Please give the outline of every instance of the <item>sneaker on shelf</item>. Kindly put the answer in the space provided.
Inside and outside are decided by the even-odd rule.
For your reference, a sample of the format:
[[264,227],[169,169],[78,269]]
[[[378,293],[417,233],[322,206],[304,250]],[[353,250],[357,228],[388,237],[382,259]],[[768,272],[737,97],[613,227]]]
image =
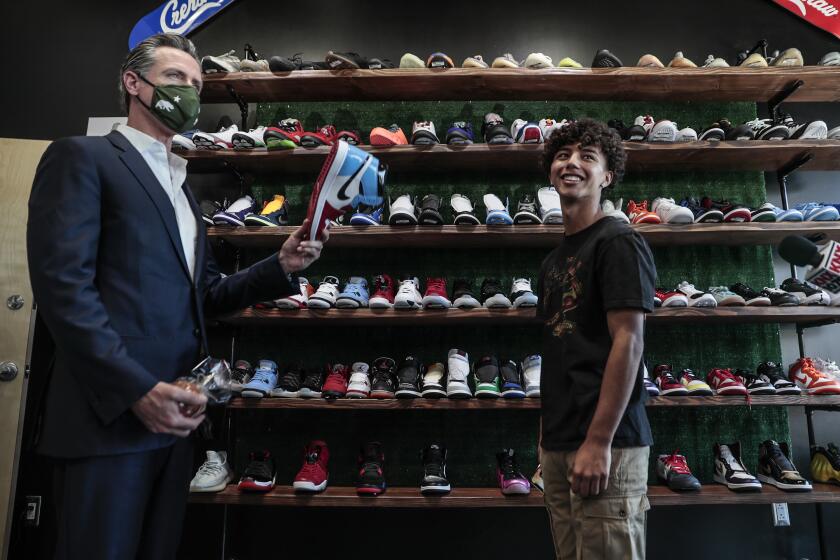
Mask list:
[[530,53],[523,62],[522,66],[529,69],[542,69],[553,68],[554,66],[552,58],[542,53],[536,53]]
[[706,380],[710,387],[714,390],[716,395],[723,396],[748,396],[749,394],[746,388],[738,377],[733,374],[729,368],[713,368],[708,374]]
[[762,53],[755,52],[750,54],[744,53],[744,56],[740,55],[739,56],[740,61],[739,65],[744,67],[757,68],[765,68],[769,66],[766,59]]
[[540,387],[541,375],[541,354],[528,355],[522,362],[521,367],[522,375],[525,386],[525,396],[531,398],[539,398],[541,395]]
[[541,119],[538,124],[544,141],[548,141],[554,131],[560,130],[570,122],[566,120],[557,121],[553,118],[547,117],[548,118]]
[[374,290],[373,295],[368,302],[371,309],[389,309],[393,307],[394,303],[394,282],[390,275],[386,274],[382,274],[374,277]]
[[678,51],[677,52],[669,63],[667,67],[686,68],[696,68],[696,64],[692,61],[684,56],[682,52]]
[[441,200],[439,196],[435,194],[429,194],[424,196],[420,205],[420,212],[418,222],[421,225],[444,225],[444,220],[441,211]]
[[418,145],[432,145],[440,143],[436,133],[434,122],[430,121],[418,121],[413,123],[412,128],[411,144]]
[[770,305],[775,306],[787,307],[798,306],[799,304],[799,298],[796,296],[780,289],[769,287],[764,287],[760,294],[769,299]]
[[708,289],[708,292],[713,295],[717,303],[717,306],[742,306],[746,305],[745,299],[740,295],[735,293],[725,286],[713,286]]
[[407,194],[398,196],[396,200],[392,201],[389,198],[389,225],[417,225],[419,210],[411,196]]
[[445,309],[451,307],[451,303],[447,296],[446,278],[438,277],[427,278],[426,285],[426,290],[422,300],[422,305],[424,309]]
[[310,309],[328,309],[335,306],[337,298],[339,294],[339,281],[337,277],[333,276],[325,276],[320,283],[316,291],[308,298],[307,305]]
[[509,128],[505,125],[502,117],[495,113],[487,113],[484,117],[481,131],[486,143],[490,145],[501,144],[512,144],[514,141]]
[[475,396],[479,398],[496,398],[500,396],[500,371],[498,359],[493,356],[484,356],[475,363],[473,372],[475,391]]
[[200,131],[197,129],[192,129],[194,130],[186,131],[180,134],[175,134],[172,138],[172,150],[195,150],[197,147],[192,139],[195,133]]
[[227,459],[227,451],[222,451],[206,450],[206,460],[198,469],[190,483],[189,491],[194,493],[207,492],[218,492],[224,490],[229,483],[231,483],[234,477],[234,473]]
[[830,442],[826,447],[816,446],[812,446],[811,451],[811,457],[810,470],[814,481],[824,483],[840,485],[840,447]]
[[759,481],[789,492],[807,492],[812,490],[812,484],[800,474],[790,458],[790,452],[787,442],[777,442],[773,440],[766,440],[759,445],[759,451],[757,477]]
[[796,296],[799,301],[799,305],[821,305],[825,306],[830,305],[831,297],[828,293],[817,286],[807,281],[796,279],[791,277],[783,281],[779,288]]
[[724,132],[724,139],[727,141],[745,141],[754,139],[754,132],[751,126],[746,124],[734,125],[727,119],[719,119],[719,126]]
[[796,48],[788,48],[779,54],[777,50],[774,54],[773,52],[771,66],[789,66],[800,67],[804,65],[803,57],[801,51]]
[[462,64],[462,68],[480,68],[485,69],[489,67],[489,66],[483,59],[482,55],[476,54],[477,55],[470,56],[465,59]]
[[628,224],[630,223],[630,219],[621,209],[623,199],[619,199],[616,203],[610,200],[604,200],[602,203],[602,210],[605,215],[616,218]]
[[346,393],[346,398],[357,398],[355,399],[367,398],[370,396],[371,384],[369,366],[366,362],[356,362],[352,364],[349,381]]
[[537,192],[537,200],[539,207],[539,216],[543,224],[563,224],[563,217],[559,195],[553,186],[546,187],[541,187]]
[[669,291],[657,288],[655,291],[655,299],[659,300],[659,306],[664,308],[671,307],[688,307],[688,298],[684,293],[677,291]]
[[233,393],[241,393],[243,386],[247,384],[253,376],[254,371],[253,368],[249,362],[245,360],[237,360],[231,369],[231,373],[230,388]]
[[201,68],[203,73],[228,73],[241,71],[241,60],[235,54],[236,50],[231,50],[225,54],[216,56],[204,56],[201,60]]
[[781,364],[771,361],[760,363],[757,368],[758,377],[770,384],[775,388],[777,395],[799,395],[803,392],[796,384],[788,379],[784,374]]
[[449,68],[453,68],[455,67],[454,63],[450,57],[445,54],[441,52],[436,52],[431,54],[428,58],[426,62],[426,67],[432,69]]
[[723,141],[726,137],[726,132],[719,122],[715,122],[703,129],[700,134],[698,139],[701,141]]
[[751,210],[751,222],[777,222],[776,211],[776,207],[770,203],[765,203],[757,208]]
[[322,390],[325,374],[324,368],[317,367],[303,371],[303,381],[298,392],[298,397],[303,398],[321,398],[322,394]]
[[384,146],[405,145],[409,144],[402,129],[396,124],[392,124],[388,128],[382,127],[376,127],[371,130],[370,135],[370,144],[373,146]]
[[835,361],[826,359],[819,357],[813,359],[815,368],[827,376],[836,380],[840,381],[840,369]]
[[206,225],[210,226],[214,225],[213,216],[224,210],[224,205],[216,201],[204,199],[199,203],[202,219]]
[[592,68],[610,68],[623,66],[622,62],[608,50],[602,49],[597,52],[591,65]]
[[840,52],[836,51],[832,51],[824,55],[821,59],[818,65],[825,66],[840,66]]
[[654,367],[653,375],[653,379],[659,389],[661,396],[685,396],[689,394],[688,389],[679,381],[674,377],[671,365],[662,364]]
[[307,307],[309,297],[314,294],[315,290],[313,286],[309,283],[307,279],[303,277],[298,277],[298,281],[300,288],[300,293],[274,300],[273,304],[274,308],[295,310]]
[[288,118],[280,121],[276,127],[267,127],[263,135],[264,141],[268,150],[293,149],[301,145],[301,137],[304,133],[303,127],[299,120],[294,118]]
[[274,488],[276,481],[276,474],[274,462],[269,451],[264,450],[262,451],[249,453],[249,462],[243,473],[238,484],[238,490],[245,492],[269,492]]
[[248,383],[242,386],[241,396],[249,398],[260,398],[269,396],[272,390],[276,385],[278,376],[276,363],[270,360],[260,360],[253,376]]
[[496,455],[497,461],[497,479],[503,495],[526,495],[530,493],[530,483],[526,477],[520,472],[515,455],[514,449],[505,449]]
[[537,296],[533,292],[531,286],[531,280],[527,278],[514,278],[509,299],[510,299],[514,308],[527,307],[536,307],[538,300]]
[[790,135],[790,131],[786,125],[777,123],[774,119],[770,118],[767,119],[757,118],[753,120],[745,122],[745,125],[750,127],[753,133],[755,140],[784,140],[788,139]]
[[361,449],[358,461],[359,469],[359,474],[356,485],[357,494],[365,496],[377,496],[386,490],[386,484],[384,476],[384,454],[382,450],[382,445],[378,442],[368,442],[363,445]]
[[575,60],[569,57],[564,57],[558,62],[557,67],[560,68],[582,68],[581,64]]
[[748,472],[741,459],[741,446],[739,441],[729,444],[722,444],[716,443],[714,447],[714,463],[715,471],[712,479],[718,483],[726,486],[731,490],[738,492],[761,491],[761,482]]
[[425,366],[416,356],[407,356],[397,370],[397,389],[395,393],[396,398],[400,399],[409,398],[416,398],[422,396],[422,380],[425,373]]
[[536,488],[541,492],[545,493],[541,464],[538,464],[536,469],[534,473],[531,478],[531,482],[532,486]]
[[396,364],[393,359],[386,357],[382,357],[375,359],[372,365],[370,398],[379,399],[391,399],[395,397],[396,381]]
[[486,225],[513,225],[513,219],[509,212],[509,205],[507,197],[503,203],[500,198],[494,194],[488,193],[483,196],[483,201],[487,210],[486,221]]
[[366,59],[357,53],[351,52],[340,52],[329,50],[325,57],[325,61],[330,70],[355,69],[366,68]]
[[726,60],[719,57],[715,57],[710,53],[704,61],[703,67],[707,68],[724,67],[728,67],[730,66]]
[[451,489],[451,486],[446,473],[447,451],[446,447],[440,444],[434,443],[423,449],[421,456],[423,468],[423,476],[420,488],[421,494],[426,495],[439,495],[449,493]]
[[329,450],[327,445],[324,441],[318,440],[310,442],[304,449],[303,463],[300,469],[296,475],[293,482],[293,489],[297,492],[307,492],[311,493],[320,492],[326,489],[328,483],[329,473],[328,469],[329,455]]
[[466,351],[452,348],[448,351],[447,371],[447,381],[446,390],[448,398],[462,399],[471,398],[473,394],[469,386],[468,380],[470,372],[470,365],[468,353]]
[[439,362],[434,362],[427,367],[422,379],[422,396],[425,398],[443,398],[447,396],[444,378],[445,378],[445,365]]
[[627,213],[631,223],[634,224],[657,224],[661,223],[661,218],[655,213],[648,210],[648,204],[647,200],[643,201],[637,205],[634,200],[629,200],[627,208]]
[[318,131],[305,131],[301,136],[301,146],[308,148],[312,148],[320,146],[332,146],[336,141],[336,128],[332,125],[329,124],[324,126],[320,127]]
[[527,193],[522,196],[517,205],[517,211],[513,218],[513,224],[541,224],[542,222],[538,214],[537,205],[533,195]]
[[377,226],[382,224],[382,220],[384,209],[382,205],[374,207],[364,204],[360,204],[349,220],[349,225],[354,226],[358,225],[369,226]]
[[450,197],[450,204],[455,215],[454,220],[454,225],[479,225],[480,221],[475,215],[474,207],[470,199],[463,195],[455,193]]
[[691,369],[685,368],[678,373],[677,377],[679,381],[687,390],[689,396],[712,396],[714,393],[710,386],[704,381],[696,377]]
[[422,307],[422,300],[423,298],[419,289],[419,280],[415,277],[411,277],[401,280],[400,285],[394,300],[394,309],[418,309]]
[[467,279],[456,279],[453,284],[453,297],[452,306],[461,309],[472,309],[481,307],[481,303],[476,299],[471,281]]
[[501,382],[501,396],[504,398],[525,398],[526,394],[523,388],[522,374],[516,362],[508,359],[502,361],[500,366]]
[[358,131],[352,130],[342,130],[337,133],[335,137],[335,141],[344,141],[351,145],[357,146],[361,144],[361,138]]
[[696,142],[698,139],[698,134],[693,128],[689,127],[685,127],[677,131],[677,134],[675,140],[676,143],[681,143]]
[[746,306],[760,306],[762,307],[771,305],[771,299],[761,293],[756,291],[752,288],[744,283],[739,282],[730,286],[729,289],[734,293],[740,296],[744,299]]
[[254,209],[254,201],[251,196],[246,195],[236,200],[229,206],[225,209],[214,214],[212,219],[215,225],[221,226],[225,225],[242,226],[246,225],[244,221],[246,216],[253,213]]
[[661,223],[670,224],[689,224],[694,223],[695,218],[693,212],[689,209],[675,203],[674,199],[670,198],[659,197],[653,200],[652,211],[659,216]]
[[827,138],[828,129],[826,123],[820,120],[808,121],[801,124],[796,122],[789,113],[781,119],[781,124],[785,125],[789,130],[790,134],[789,139],[794,140],[801,139],[799,140],[814,139],[821,140]]
[[775,395],[777,394],[774,386],[760,377],[754,372],[743,369],[736,369],[734,374],[746,388],[750,396],[757,395]]
[[502,56],[495,58],[492,64],[492,68],[517,68],[521,67],[520,62],[515,59],[511,53],[504,53]]
[[840,381],[824,373],[817,368],[812,358],[805,357],[801,358],[789,366],[788,375],[789,379],[795,382],[798,387],[802,390],[803,394],[810,395],[829,395],[840,394]]
[[267,148],[264,139],[265,126],[259,126],[259,127],[245,131],[240,131],[234,132],[231,138],[231,144],[235,150],[246,150],[260,148]]
[[634,120],[633,125],[627,128],[625,140],[633,142],[640,142],[646,140],[656,121],[655,121],[651,115],[639,115]]
[[708,197],[704,197],[701,201],[701,206],[708,209],[716,209],[723,213],[723,222],[749,222],[751,219],[751,213],[750,209],[742,205],[736,203],[732,203],[728,201],[714,201]]
[[802,213],[804,221],[837,221],[840,217],[840,213],[835,206],[820,204],[813,202],[796,205],[794,208]]
[[342,292],[336,298],[335,303],[335,307],[342,309],[354,309],[366,307],[368,306],[369,293],[367,280],[362,277],[354,276],[349,278]]
[[526,121],[522,119],[515,119],[511,126],[510,132],[516,143],[523,144],[537,144],[543,142],[543,137],[538,122]]
[[488,308],[511,308],[512,304],[502,289],[500,282],[492,278],[488,278],[483,281],[481,288],[481,299],[483,307]]
[[692,197],[688,197],[680,201],[680,205],[685,207],[692,212],[694,223],[719,223],[724,221],[724,214],[720,209],[716,208],[702,206],[698,200]]
[[659,388],[650,378],[648,369],[646,363],[643,366],[643,381],[644,387],[649,396],[652,397],[660,396],[660,392]]
[[685,295],[687,299],[689,307],[695,307],[708,308],[717,306],[717,301],[714,295],[696,289],[693,284],[683,280],[677,287],[677,290]]
[[656,471],[658,479],[669,487],[672,491],[696,491],[700,490],[702,486],[698,479],[692,474],[688,466],[685,456],[679,455],[676,451],[670,454],[662,454],[658,456],[656,466]]
[[469,145],[474,143],[474,136],[471,122],[457,121],[451,124],[447,131],[446,138],[446,143],[449,145]]
[[331,399],[344,398],[348,389],[350,370],[348,366],[341,364],[335,364],[328,367],[328,372],[321,391],[321,396],[326,399]]
[[425,68],[425,64],[423,60],[411,53],[405,53],[401,58],[399,66],[401,68]]
[[645,54],[640,57],[637,63],[636,67],[649,67],[664,68],[664,65],[659,58],[652,54]]
[[303,379],[304,372],[301,364],[290,364],[279,378],[275,386],[270,393],[272,397],[290,398],[294,398],[298,397]]
[[794,208],[785,210],[769,203],[766,203],[762,206],[771,206],[777,222],[803,222],[804,217],[801,211]]
[[[827,139],[837,140],[840,139],[840,126],[837,126],[827,131]],[[173,144],[174,142],[174,137],[173,139]]]
[[288,217],[286,205],[286,198],[282,195],[274,195],[271,200],[266,200],[261,211],[258,213],[251,212],[246,215],[243,221],[245,226],[261,226],[276,227],[288,225]]
[[669,120],[659,120],[652,126],[647,135],[647,141],[654,143],[672,143],[676,141],[678,132],[677,124]]

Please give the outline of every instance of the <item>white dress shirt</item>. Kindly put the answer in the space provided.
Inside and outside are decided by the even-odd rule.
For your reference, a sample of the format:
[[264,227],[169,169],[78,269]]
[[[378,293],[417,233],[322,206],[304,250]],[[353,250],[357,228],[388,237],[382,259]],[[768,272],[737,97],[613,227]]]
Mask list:
[[197,221],[188,200],[187,196],[182,187],[186,178],[187,161],[167,150],[164,144],[144,133],[126,125],[118,125],[116,130],[126,138],[129,142],[142,156],[159,182],[174,208],[178,230],[191,279],[194,279],[195,263],[195,251],[197,236]]

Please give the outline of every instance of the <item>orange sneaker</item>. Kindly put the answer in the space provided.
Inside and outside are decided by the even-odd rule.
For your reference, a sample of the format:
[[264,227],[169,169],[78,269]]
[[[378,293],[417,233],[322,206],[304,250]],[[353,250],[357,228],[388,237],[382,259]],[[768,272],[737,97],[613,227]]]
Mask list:
[[370,144],[376,146],[404,145],[408,144],[407,138],[401,128],[397,124],[392,124],[389,128],[377,127],[370,132]]
[[627,208],[627,214],[629,217],[632,224],[658,224],[662,222],[659,216],[653,212],[648,211],[648,200],[643,201],[639,204],[636,204],[633,200],[629,200]]
[[789,366],[789,379],[802,389],[803,394],[817,395],[840,394],[840,382],[823,373],[816,368],[811,358],[806,357],[799,359]]

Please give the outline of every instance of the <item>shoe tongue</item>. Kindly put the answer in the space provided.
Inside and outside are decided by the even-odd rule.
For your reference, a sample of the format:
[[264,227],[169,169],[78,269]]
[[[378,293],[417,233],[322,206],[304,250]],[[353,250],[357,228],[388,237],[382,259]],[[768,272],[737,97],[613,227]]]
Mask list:
[[206,450],[206,463],[217,463],[219,464],[223,462],[221,455],[217,451],[211,450]]

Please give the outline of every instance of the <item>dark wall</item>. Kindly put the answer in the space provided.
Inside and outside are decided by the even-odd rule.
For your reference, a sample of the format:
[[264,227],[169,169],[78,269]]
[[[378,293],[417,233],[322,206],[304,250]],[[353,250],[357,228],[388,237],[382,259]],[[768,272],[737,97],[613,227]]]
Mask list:
[[[317,59],[328,49],[349,50],[398,60],[406,50],[421,56],[440,49],[459,61],[478,52],[488,60],[507,51],[522,59],[531,51],[544,51],[556,60],[569,55],[587,66],[597,48],[608,47],[631,66],[646,51],[658,55],[666,64],[677,49],[699,64],[710,53],[729,59],[766,37],[773,48],[799,47],[812,65],[827,51],[840,49],[840,41],[806,24],[767,0],[673,2],[669,1],[564,3],[541,0],[520,5],[497,1],[466,1],[443,4],[367,1],[286,3],[266,0],[241,0],[192,37],[202,54],[219,54],[249,42],[263,55],[303,53]],[[77,1],[30,4],[4,2],[1,21],[13,23],[0,38],[8,72],[0,96],[7,111],[0,123],[0,137],[52,139],[85,132],[88,117],[120,115],[116,90],[117,74],[133,24],[161,1],[108,2]],[[260,535],[259,539],[283,539],[276,550],[288,553],[307,550],[315,559],[324,555],[317,550],[345,550],[346,557],[363,557],[411,548],[403,557],[436,556],[447,559],[471,550],[474,556],[496,558],[518,553],[527,558],[550,557],[551,546],[545,514],[540,511],[421,511],[407,512],[310,510],[302,512],[265,508],[241,509],[239,519],[233,522],[241,536]],[[819,558],[813,505],[791,506],[792,528],[773,529],[769,506],[662,508],[651,510],[648,529],[650,558],[680,557]],[[183,557],[209,557],[218,541],[219,508],[191,507],[185,537],[192,548],[185,548]],[[840,124],[840,105],[787,105],[794,115],[821,116],[831,127]],[[220,113],[236,114],[234,106],[205,107],[200,125],[210,127]],[[840,557],[840,539],[829,531],[827,559]],[[838,506],[826,506],[826,527],[838,526]],[[248,559],[246,539],[236,538],[237,548]],[[801,468],[807,470],[805,458],[797,458]],[[821,180],[836,182],[836,173]],[[799,424],[792,433],[803,435]]]

